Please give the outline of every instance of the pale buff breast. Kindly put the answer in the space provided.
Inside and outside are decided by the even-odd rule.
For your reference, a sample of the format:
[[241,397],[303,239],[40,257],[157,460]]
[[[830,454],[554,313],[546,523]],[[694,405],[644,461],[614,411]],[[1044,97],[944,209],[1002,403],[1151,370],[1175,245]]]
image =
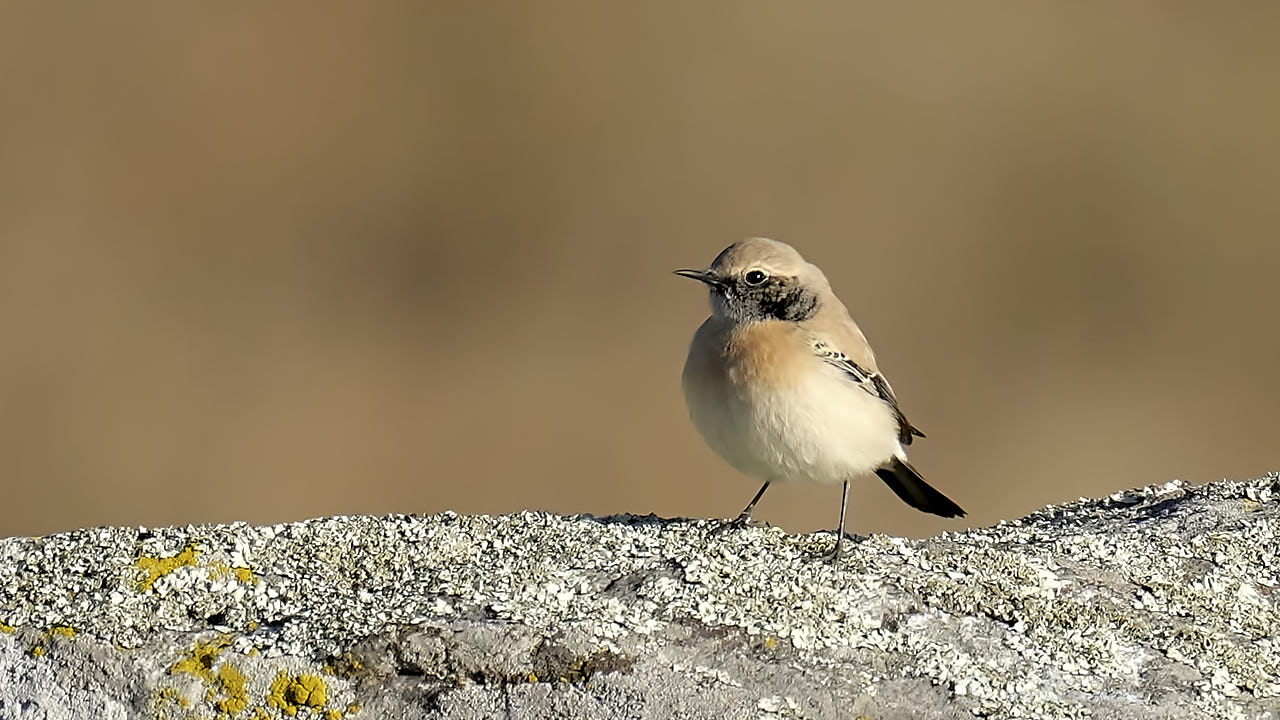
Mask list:
[[728,381],[744,392],[780,392],[797,387],[818,363],[804,337],[794,324],[781,322],[758,322],[737,326],[727,334],[723,352]]

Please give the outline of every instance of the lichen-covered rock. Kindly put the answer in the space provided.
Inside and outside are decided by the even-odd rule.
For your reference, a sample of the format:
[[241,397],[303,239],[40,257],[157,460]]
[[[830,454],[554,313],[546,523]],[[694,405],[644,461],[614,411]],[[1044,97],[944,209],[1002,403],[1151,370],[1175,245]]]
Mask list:
[[855,539],[848,557],[833,566],[816,557],[830,547],[831,535],[791,536],[772,528],[722,529],[717,521],[551,515],[338,517],[264,528],[240,524],[178,528],[106,528],[0,541],[0,719],[15,718],[486,718],[960,718],[965,717],[1280,718],[1280,479],[1192,486],[1177,482],[1046,509],[1017,522],[921,540],[876,536]]

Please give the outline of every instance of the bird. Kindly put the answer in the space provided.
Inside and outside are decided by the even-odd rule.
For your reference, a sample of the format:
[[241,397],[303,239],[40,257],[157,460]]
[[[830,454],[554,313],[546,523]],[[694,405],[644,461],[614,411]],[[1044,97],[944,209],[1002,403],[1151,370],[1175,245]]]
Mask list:
[[925,481],[907,459],[907,447],[925,435],[908,421],[866,338],[832,288],[823,272],[785,242],[757,237],[736,242],[723,250],[707,269],[676,269],[677,275],[699,281],[709,288],[711,313],[693,335],[682,374],[682,389],[692,422],[706,443],[732,467],[764,484],[731,525],[750,525],[752,510],[772,483],[791,482],[843,483],[843,490],[835,546],[826,558],[840,559],[850,480],[875,474],[908,506],[946,518],[963,517],[965,510]]

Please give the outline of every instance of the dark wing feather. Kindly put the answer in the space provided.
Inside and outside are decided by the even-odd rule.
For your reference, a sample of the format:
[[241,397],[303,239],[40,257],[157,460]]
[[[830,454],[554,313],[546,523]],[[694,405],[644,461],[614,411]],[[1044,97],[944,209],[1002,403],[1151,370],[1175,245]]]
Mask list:
[[866,391],[884,401],[893,411],[899,430],[899,440],[904,445],[911,445],[914,436],[925,437],[923,433],[911,425],[899,407],[891,387],[883,375],[864,369],[835,348],[820,341],[815,343],[814,349],[816,354],[827,363],[839,369]]

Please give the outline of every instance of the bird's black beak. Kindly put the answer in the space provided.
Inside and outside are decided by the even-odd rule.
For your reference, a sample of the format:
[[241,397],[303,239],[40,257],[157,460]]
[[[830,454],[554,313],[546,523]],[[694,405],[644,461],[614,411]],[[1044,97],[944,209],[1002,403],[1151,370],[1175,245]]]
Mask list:
[[722,287],[725,281],[717,274],[709,270],[682,269],[674,271],[674,274],[684,277],[700,281],[714,288]]

